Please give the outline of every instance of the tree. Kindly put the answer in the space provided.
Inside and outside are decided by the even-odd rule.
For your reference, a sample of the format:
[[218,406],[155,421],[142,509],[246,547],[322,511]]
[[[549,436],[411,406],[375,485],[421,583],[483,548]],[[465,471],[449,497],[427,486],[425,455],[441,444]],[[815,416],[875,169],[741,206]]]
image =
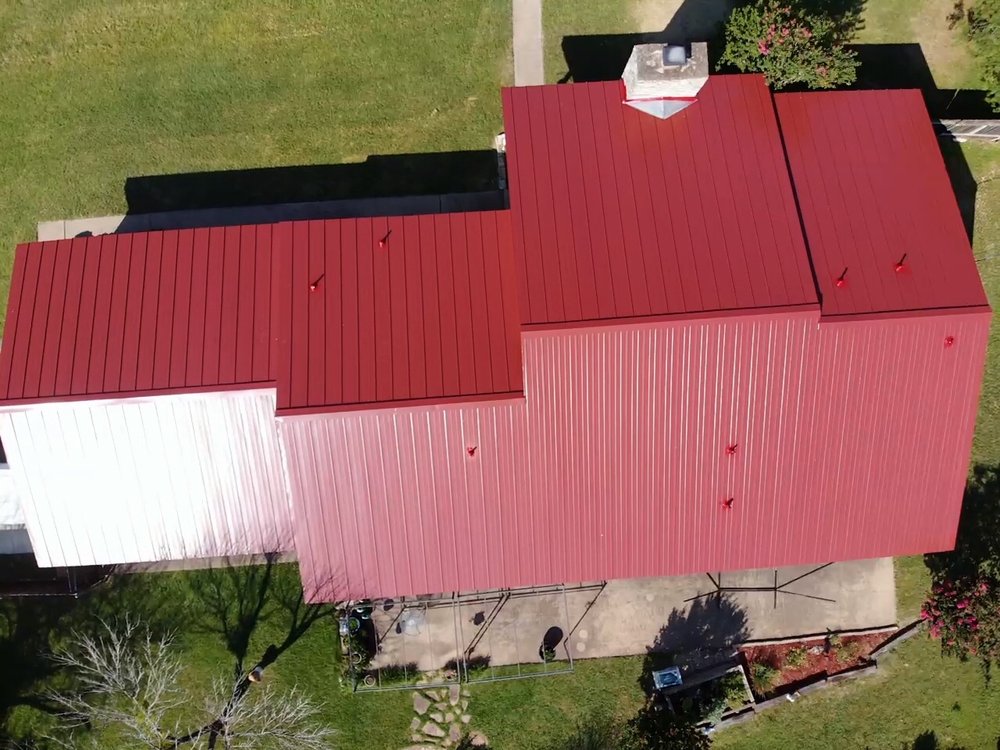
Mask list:
[[318,750],[329,747],[332,731],[316,721],[317,708],[295,689],[283,691],[249,682],[240,675],[235,682],[219,678],[201,701],[181,679],[183,669],[170,636],[156,637],[136,622],[126,619],[118,628],[105,623],[97,636],[74,631],[66,646],[53,655],[55,662],[76,676],[74,691],[52,692],[47,698],[57,707],[64,734],[53,739],[70,749],[133,746],[161,750],[186,746],[243,750]]
[[988,680],[993,663],[1000,661],[1000,468],[977,467],[967,485],[954,551],[929,555],[924,559],[932,575],[932,586],[922,608],[921,616],[928,624],[930,635],[941,640],[942,653],[963,659],[978,658]]
[[987,677],[993,662],[1000,660],[1000,592],[995,581],[991,581],[984,577],[951,579],[945,577],[933,584],[931,593],[923,605],[920,616],[928,623],[930,635],[941,640],[942,653],[965,660],[971,657],[979,658]]
[[711,738],[702,731],[691,717],[673,713],[663,702],[652,701],[621,729],[618,746],[622,750],[708,750],[711,746]]
[[823,11],[808,11],[800,0],[757,0],[751,4],[735,8],[726,23],[725,34],[726,46],[719,64],[729,64],[744,72],[759,72],[764,74],[769,84],[777,90],[800,83],[812,88],[829,88],[840,85],[849,85],[855,81],[858,63],[855,53],[844,46],[850,29],[857,25],[855,21]]
[[1000,0],[978,0],[969,10],[967,16],[968,34],[980,67],[980,74],[987,89],[987,100],[996,112],[1000,112]]

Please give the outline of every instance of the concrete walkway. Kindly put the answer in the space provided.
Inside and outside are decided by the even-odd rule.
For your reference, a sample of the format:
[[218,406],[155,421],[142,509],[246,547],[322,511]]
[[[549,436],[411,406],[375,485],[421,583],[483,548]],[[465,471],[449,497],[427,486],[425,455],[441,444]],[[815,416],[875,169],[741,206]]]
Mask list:
[[514,74],[514,82],[515,86],[540,85],[544,83],[543,31],[542,26],[542,0],[512,0]]
[[382,640],[375,665],[412,664],[425,671],[442,668],[460,652],[488,658],[491,665],[539,663],[538,650],[546,634],[559,635],[558,658],[587,658],[642,654],[650,650],[680,652],[720,648],[739,642],[820,634],[830,630],[855,630],[890,626],[896,622],[894,578],[891,558],[831,564],[823,567],[811,566],[712,574],[727,591],[721,598],[707,595],[717,591],[715,582],[705,575],[627,580],[569,588],[565,591],[515,592],[508,599],[498,592],[452,606],[443,602],[396,603],[373,615]]

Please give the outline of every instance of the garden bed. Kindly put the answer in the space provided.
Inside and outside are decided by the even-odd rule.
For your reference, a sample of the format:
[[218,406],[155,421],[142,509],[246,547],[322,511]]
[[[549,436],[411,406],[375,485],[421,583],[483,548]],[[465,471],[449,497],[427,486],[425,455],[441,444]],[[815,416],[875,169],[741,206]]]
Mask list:
[[874,633],[865,635],[820,637],[791,643],[746,647],[740,650],[747,663],[749,677],[753,691],[759,697],[766,697],[783,692],[783,688],[805,682],[818,675],[833,675],[867,662],[870,653],[885,640],[885,634]]

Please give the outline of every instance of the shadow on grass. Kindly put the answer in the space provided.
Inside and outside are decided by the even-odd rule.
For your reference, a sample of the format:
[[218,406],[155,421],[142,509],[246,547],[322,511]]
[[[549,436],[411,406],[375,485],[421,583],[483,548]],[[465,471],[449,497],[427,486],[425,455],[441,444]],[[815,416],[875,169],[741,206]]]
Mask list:
[[[72,675],[51,660],[52,654],[74,632],[96,635],[101,631],[102,621],[110,623],[126,615],[147,625],[153,634],[162,635],[176,630],[185,619],[185,613],[168,590],[147,584],[142,576],[122,575],[113,577],[77,598],[47,596],[0,599],[0,650],[3,676],[0,680],[0,727],[5,727],[10,713],[16,707],[27,707],[50,715],[56,710],[46,699],[48,689],[73,690],[75,683]],[[31,738],[21,737],[18,741],[28,743]]]
[[1000,466],[976,465],[973,470],[965,491],[954,551],[926,555],[924,559],[933,576],[955,580],[970,580],[984,574],[1000,582]]
[[[499,187],[497,152],[492,150],[435,153],[374,155],[359,163],[289,166],[131,177],[126,180],[124,190],[129,214],[118,231],[134,231],[146,228],[141,217],[150,213],[173,212],[204,212],[192,226],[226,223],[229,215],[235,222],[252,220],[256,214],[263,221],[280,220],[283,216],[272,216],[260,209],[266,206],[285,206],[285,213],[297,212],[292,218],[308,218],[297,205],[321,202],[341,202],[344,215],[378,215],[384,205],[395,211],[392,198],[408,213],[424,213],[442,210],[435,197],[448,197],[459,206],[483,204],[481,208],[504,208],[504,196]],[[259,209],[256,213],[235,211],[239,208]]]
[[749,636],[746,612],[727,595],[721,594],[716,596],[694,600],[686,611],[674,609],[645,656],[639,681],[640,686],[648,696],[654,692],[652,672],[671,666],[692,669],[699,669],[728,659],[736,645],[747,640]]
[[245,673],[251,640],[261,623],[277,624],[285,635],[281,642],[270,644],[253,665],[262,669],[271,665],[323,617],[333,616],[335,608],[332,604],[311,605],[306,603],[296,564],[279,562],[279,554],[266,554],[263,563],[254,565],[227,564],[221,567],[193,571],[188,574],[190,588],[202,611],[198,626],[202,631],[217,634],[235,660],[234,669],[237,675]]
[[671,44],[682,45],[700,41],[709,41],[709,62],[713,69],[722,49],[723,27],[735,2],[731,0],[684,0],[661,30],[619,34],[573,35],[563,37],[561,45],[567,69],[558,82],[563,83],[574,82],[578,83],[616,80],[620,77],[634,46],[640,44]]
[[[335,615],[335,606],[331,604],[307,604],[296,564],[279,562],[279,554],[266,554],[263,563],[255,565],[228,564],[220,567],[194,571],[189,574],[189,585],[201,608],[200,626],[204,632],[217,633],[234,659],[234,686],[232,698],[224,713],[250,690],[262,671],[273,664],[320,620]],[[245,667],[251,641],[258,627],[265,622],[280,625],[285,636],[281,641],[267,646],[249,670]],[[174,739],[175,745],[184,745],[197,737],[208,736],[209,747],[214,747],[217,741],[219,721]]]
[[966,750],[963,746],[948,744],[943,744],[934,731],[928,730],[919,734],[910,745],[904,744],[901,750]]
[[921,616],[931,620],[930,630],[933,637],[940,637],[942,655],[955,657],[962,661],[973,659],[979,662],[987,686],[991,685],[993,668],[1000,660],[1000,646],[996,633],[996,614],[1000,609],[1000,466],[976,465],[966,486],[954,550],[926,555],[924,561],[931,574],[932,588]]

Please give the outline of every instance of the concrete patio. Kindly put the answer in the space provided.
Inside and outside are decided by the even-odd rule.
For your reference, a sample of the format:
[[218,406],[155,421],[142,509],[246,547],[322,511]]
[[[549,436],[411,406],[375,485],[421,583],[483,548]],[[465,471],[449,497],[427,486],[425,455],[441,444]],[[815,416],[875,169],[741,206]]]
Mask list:
[[879,628],[896,623],[893,564],[891,558],[831,564],[678,577],[627,580],[527,591],[500,592],[459,597],[453,605],[451,598],[386,603],[373,614],[380,641],[374,666],[414,665],[423,672],[442,668],[463,652],[470,658],[488,658],[491,666],[540,662],[539,650],[544,638],[558,639],[556,650],[559,660],[643,654],[650,650],[680,652],[722,648],[747,640],[775,639],[834,631]]

